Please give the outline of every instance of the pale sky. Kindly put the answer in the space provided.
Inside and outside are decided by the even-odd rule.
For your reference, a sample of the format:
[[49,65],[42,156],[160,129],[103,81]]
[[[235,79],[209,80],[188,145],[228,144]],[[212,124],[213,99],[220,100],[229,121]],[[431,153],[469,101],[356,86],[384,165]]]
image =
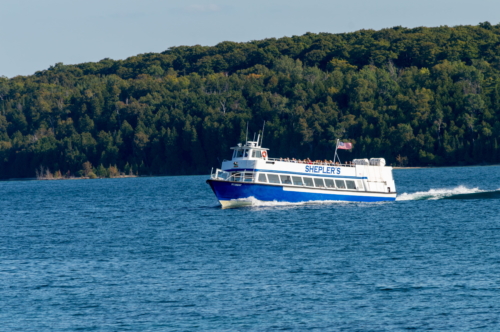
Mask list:
[[188,45],[214,45],[225,40],[242,42],[273,37],[278,38],[285,36],[302,35],[307,32],[324,32],[333,33],[350,32],[362,29],[378,29],[396,26],[411,27],[424,26],[431,27],[445,25],[476,25],[487,20],[494,25],[500,23],[500,0],[254,0],[249,1],[231,0],[22,0],[0,0],[0,76],[30,75],[39,70],[43,70],[58,62],[69,64],[98,61],[104,58],[122,59],[142,53],[161,52],[173,46]]

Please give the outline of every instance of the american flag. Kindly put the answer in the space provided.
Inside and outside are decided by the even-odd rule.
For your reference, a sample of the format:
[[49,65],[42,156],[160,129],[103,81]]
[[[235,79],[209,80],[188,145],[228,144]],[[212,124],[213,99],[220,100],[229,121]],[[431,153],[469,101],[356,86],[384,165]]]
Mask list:
[[339,149],[345,149],[347,150],[352,149],[352,143],[348,142],[340,142],[339,140],[337,147]]

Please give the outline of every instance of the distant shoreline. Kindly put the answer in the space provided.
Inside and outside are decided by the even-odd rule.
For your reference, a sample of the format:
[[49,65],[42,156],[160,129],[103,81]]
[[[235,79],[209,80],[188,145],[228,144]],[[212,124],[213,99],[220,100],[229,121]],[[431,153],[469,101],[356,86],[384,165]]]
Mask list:
[[393,169],[413,169],[428,168],[434,168],[436,167],[428,166],[412,167],[403,167],[399,166],[397,167],[393,166]]
[[71,177],[63,178],[65,177],[57,178],[35,178],[37,177],[29,178],[16,178],[4,179],[0,179],[0,181],[49,181],[70,180],[92,180],[105,179],[126,178],[146,177],[147,176],[129,175],[119,175],[121,176],[107,177],[99,177],[91,179],[90,177]]
[[60,180],[87,180],[104,179],[123,178],[131,178],[140,177],[136,175],[119,175],[121,176],[105,177],[99,177],[95,178],[85,177],[72,177],[64,178],[66,177],[56,178],[33,178],[33,180],[47,181]]
[[448,168],[467,167],[481,167],[496,166],[500,166],[500,164],[479,164],[475,165],[465,165],[457,166],[459,165],[451,166],[418,166],[412,167],[408,166],[408,167],[397,166],[393,166],[393,169],[414,169],[433,168]]
[[[0,179],[0,181],[31,181],[35,180],[42,181],[67,180],[94,180],[103,179],[126,178],[148,177],[163,176],[195,176],[208,175],[206,174],[191,174],[189,175],[119,175],[121,176],[98,178],[92,179],[88,177],[80,177],[58,178],[20,178]],[[500,166],[500,164],[487,164],[489,165],[481,164],[476,165],[452,166],[409,166],[405,167],[399,166],[392,166],[392,168],[396,170],[407,169],[417,169],[440,168],[447,168],[470,167],[481,167],[496,166]]]

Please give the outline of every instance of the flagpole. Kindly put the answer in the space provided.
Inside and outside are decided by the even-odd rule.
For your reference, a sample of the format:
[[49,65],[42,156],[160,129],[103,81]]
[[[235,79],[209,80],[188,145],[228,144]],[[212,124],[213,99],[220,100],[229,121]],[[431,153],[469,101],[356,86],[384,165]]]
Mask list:
[[[333,162],[335,163],[338,156],[337,153],[339,139],[337,139],[335,153]],[[339,163],[340,163],[340,159],[338,158],[339,159]]]

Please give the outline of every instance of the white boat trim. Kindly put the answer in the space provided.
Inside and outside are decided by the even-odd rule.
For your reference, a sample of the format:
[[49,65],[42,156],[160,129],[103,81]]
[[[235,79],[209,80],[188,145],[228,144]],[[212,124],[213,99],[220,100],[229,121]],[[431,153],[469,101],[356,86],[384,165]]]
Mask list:
[[322,189],[309,188],[293,187],[285,187],[284,185],[283,189],[284,191],[303,192],[307,193],[326,194],[336,195],[355,196],[374,197],[372,196],[389,197],[396,197],[397,193],[382,193],[374,192],[358,191],[338,190],[326,189],[328,188]]

